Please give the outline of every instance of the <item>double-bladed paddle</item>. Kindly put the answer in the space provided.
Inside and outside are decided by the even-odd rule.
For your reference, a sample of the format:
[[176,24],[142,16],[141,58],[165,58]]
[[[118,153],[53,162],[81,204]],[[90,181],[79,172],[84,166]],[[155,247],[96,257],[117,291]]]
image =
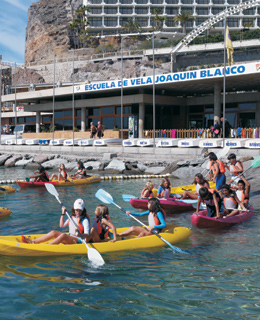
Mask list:
[[[84,238],[80,232],[79,235],[83,242],[87,248],[88,259],[96,265],[100,266],[106,263],[105,262],[105,261],[97,250],[93,248],[90,248]],[[48,192],[54,196],[60,204],[62,207],[63,205],[59,198],[59,195],[54,185],[49,183],[45,183],[45,186]],[[74,224],[77,229],[78,229],[78,225],[75,222],[70,216],[66,210],[65,212],[70,221]]]
[[237,176],[235,177],[236,179],[241,176],[247,171],[252,168],[258,168],[256,167],[260,166],[260,155],[258,156],[254,159],[252,161],[251,165],[248,167],[250,168],[248,168]]
[[[102,189],[99,189],[96,193],[95,195],[98,199],[107,204],[113,204],[123,212],[126,213],[126,211],[121,207],[113,201],[113,198],[109,193]],[[173,245],[158,234],[152,230],[152,233],[162,240],[164,242],[172,249],[176,252],[181,253],[189,254],[189,253]],[[134,216],[130,214],[131,219],[132,218],[142,225],[146,228],[148,227]]]

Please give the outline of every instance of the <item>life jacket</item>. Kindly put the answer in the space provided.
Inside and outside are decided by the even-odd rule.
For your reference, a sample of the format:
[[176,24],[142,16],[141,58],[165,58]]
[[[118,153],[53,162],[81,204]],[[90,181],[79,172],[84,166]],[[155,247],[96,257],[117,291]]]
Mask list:
[[233,193],[231,193],[229,197],[225,197],[223,198],[224,206],[224,207],[229,209],[233,209],[237,208],[238,203],[237,203],[235,199],[234,200],[235,194]]
[[197,182],[196,187],[196,193],[199,194],[200,187],[201,188],[204,186],[202,184],[198,184]]
[[[144,188],[141,193],[141,199],[144,198],[152,198],[153,197],[153,193],[152,190],[147,190],[149,189]],[[144,196],[144,195],[147,191],[149,195],[147,196],[149,197]]]
[[[161,223],[157,216],[157,213],[151,212],[152,215],[155,223],[155,225],[160,225]],[[163,214],[163,217],[166,222],[166,215],[165,211],[161,208],[160,212]]]
[[61,172],[65,180],[67,179],[67,171],[63,169]]
[[[89,223],[90,226],[90,218],[88,214],[86,212],[86,217],[82,218],[82,217],[77,218],[77,222],[78,228],[81,234],[85,233],[84,232],[84,227],[82,223],[85,219],[88,219]],[[71,219],[75,218],[75,216],[71,216]]]
[[[219,165],[219,170],[220,174],[224,174],[225,172],[225,168],[224,163],[220,160],[216,160],[216,161]],[[213,166],[211,162],[209,169],[210,170],[212,170],[215,175],[216,172],[214,168],[214,164]]]
[[[170,190],[170,187],[166,188],[162,186],[161,186],[163,189],[164,190],[160,193],[158,195],[159,198],[163,198],[163,197],[166,192],[166,191]],[[168,191],[167,193],[169,193]]]
[[105,216],[95,217],[94,219],[93,226],[98,233],[100,237],[100,239],[104,239],[108,236],[109,232],[109,228],[107,226],[104,230],[102,227],[101,223],[102,219],[105,219],[110,222],[111,221],[108,215],[103,215]]
[[236,165],[238,162],[241,166],[243,171],[244,167],[243,169],[243,163],[240,161],[236,161],[236,163],[235,164],[231,164],[230,167],[234,168],[233,169],[232,175],[235,176],[241,175],[240,174],[244,171],[240,172],[235,171],[237,170]]
[[245,199],[246,201],[245,192],[244,190],[236,190],[236,194],[238,199],[242,202],[244,202]]
[[78,170],[81,172],[79,172],[81,176],[86,177],[86,172],[85,168],[82,168]]
[[49,181],[49,176],[47,172],[45,170],[44,172],[43,170],[42,175],[46,181]]

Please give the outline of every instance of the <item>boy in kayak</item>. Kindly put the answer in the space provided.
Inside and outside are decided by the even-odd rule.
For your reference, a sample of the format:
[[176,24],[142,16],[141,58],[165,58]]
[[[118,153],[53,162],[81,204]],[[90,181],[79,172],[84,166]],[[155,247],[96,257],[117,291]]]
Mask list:
[[43,166],[39,166],[38,170],[37,175],[29,177],[30,179],[34,179],[33,182],[49,182],[49,176],[44,167]]
[[224,185],[226,182],[225,169],[224,163],[220,160],[218,160],[217,156],[214,154],[210,154],[209,158],[210,162],[210,166],[209,170],[212,171],[213,175],[214,176],[210,179],[216,183],[216,189],[219,190],[221,189],[222,185]]
[[202,187],[199,191],[199,197],[197,205],[197,209],[195,213],[196,214],[200,213],[199,212],[199,208],[201,203],[205,203],[207,208],[207,217],[215,217],[216,219],[221,218],[223,217],[224,213],[224,208],[222,200],[218,192],[214,191],[216,190],[209,189],[206,187]]
[[47,244],[51,245],[60,244],[60,243],[67,244],[75,244],[82,243],[81,237],[80,239],[79,234],[80,232],[83,237],[88,239],[90,232],[90,219],[88,215],[86,210],[84,201],[81,199],[77,199],[74,203],[74,205],[71,211],[72,214],[71,219],[73,219],[78,226],[77,230],[73,222],[68,219],[64,219],[66,207],[62,206],[62,212],[59,225],[61,229],[69,225],[69,234],[64,233],[54,230],[36,239],[32,240],[22,235],[22,241],[26,243],[37,244],[48,241],[52,239],[54,240]]
[[225,216],[223,217],[225,218],[233,216],[239,213],[238,206],[239,205],[240,205],[242,209],[246,211],[246,209],[244,205],[238,198],[235,192],[231,190],[229,185],[226,184],[222,186],[223,197],[224,209]]
[[[98,205],[96,208],[95,213],[95,217],[92,228],[91,227],[90,236],[91,242],[100,242],[107,238],[107,237],[111,237],[111,240],[108,242],[115,242],[116,240],[116,230],[115,226],[111,223],[111,221],[109,217],[109,211],[107,206],[105,205]],[[111,233],[108,229],[112,229],[113,235]]]
[[228,184],[231,183],[231,186],[237,188],[237,185],[240,178],[239,176],[243,173],[243,163],[240,161],[236,160],[236,155],[233,153],[231,153],[228,157],[229,162],[230,160],[230,166],[226,165],[224,166],[230,171],[231,175],[231,179]]
[[167,178],[163,178],[161,183],[158,188],[157,195],[158,198],[163,198],[165,199],[170,198],[171,192],[171,184],[169,179]]
[[152,191],[154,187],[154,183],[153,182],[149,180],[149,181],[146,182],[145,187],[142,191],[141,194],[140,198],[143,199],[145,199],[153,197],[153,193]]
[[148,214],[148,221],[149,227],[146,228],[133,226],[126,230],[117,235],[119,236],[126,236],[132,234],[136,235],[138,237],[137,238],[145,236],[148,236],[153,234],[153,232],[160,233],[165,227],[166,229],[166,215],[164,211],[161,207],[160,202],[157,198],[152,198],[148,200],[148,211],[142,212],[134,212],[132,213],[128,211],[126,213],[127,215],[142,216]]

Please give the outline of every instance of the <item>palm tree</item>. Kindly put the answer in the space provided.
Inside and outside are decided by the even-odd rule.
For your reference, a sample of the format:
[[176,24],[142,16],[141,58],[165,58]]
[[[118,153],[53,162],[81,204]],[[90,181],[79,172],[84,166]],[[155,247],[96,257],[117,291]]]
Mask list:
[[152,14],[155,14],[154,20],[156,25],[155,26],[155,30],[158,31],[163,29],[163,23],[166,19],[166,17],[159,16],[161,13],[162,15],[162,10],[159,8],[155,8],[152,12]]
[[134,20],[136,19],[128,19],[127,22],[122,25],[122,31],[124,31],[128,33],[139,33],[141,30],[141,26],[138,24],[139,23]]
[[190,13],[186,12],[182,12],[182,13],[178,15],[174,18],[174,22],[181,22],[183,29],[183,33],[186,34],[186,25],[187,21],[191,20],[195,20],[194,16]]

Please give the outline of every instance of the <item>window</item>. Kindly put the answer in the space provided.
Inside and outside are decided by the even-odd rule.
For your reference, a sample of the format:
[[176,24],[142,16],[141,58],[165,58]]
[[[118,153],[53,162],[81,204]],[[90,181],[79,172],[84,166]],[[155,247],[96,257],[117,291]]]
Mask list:
[[138,14],[147,14],[148,13],[148,9],[147,8],[139,7],[140,8],[136,7],[135,9],[135,13]]
[[88,18],[88,23],[89,21],[90,26],[95,27],[101,27],[102,23],[102,19],[100,18]]
[[112,107],[103,107],[105,108],[101,108],[101,113],[102,115],[107,114],[114,114],[114,108]]
[[243,104],[239,104],[238,107],[239,110],[255,110],[256,108],[256,104],[254,103],[241,103]]
[[[76,109],[76,117],[81,117],[81,109]],[[87,108],[86,111],[88,110]],[[87,115],[87,112],[86,113]]]
[[145,18],[137,18],[136,20],[138,24],[142,27],[147,27],[148,23],[148,20]]
[[105,4],[116,4],[117,2],[117,0],[104,0]]
[[55,111],[54,114],[54,118],[63,118],[63,111]]
[[230,18],[232,19],[228,19],[228,26],[231,27],[239,27],[239,19],[233,18],[234,19]]
[[196,0],[196,3],[199,4],[209,4],[209,1],[211,0]]
[[132,8],[128,7],[123,7],[121,8],[120,9],[120,13],[123,14],[132,14]]
[[166,13],[170,15],[178,15],[178,8],[166,8]]
[[88,114],[91,116],[99,116],[100,112],[99,108],[89,108],[88,110]]
[[196,20],[196,24],[197,26],[201,24],[207,20],[206,18],[199,18],[197,19]]
[[25,117],[25,123],[34,122],[36,122],[36,117]]
[[167,27],[176,27],[178,24],[178,22],[176,22],[173,20],[173,16],[172,18],[166,18],[166,23]]
[[54,122],[55,126],[55,130],[59,130],[57,131],[63,130],[63,120],[55,120]]
[[104,20],[104,24],[108,27],[112,27],[117,25],[117,19],[115,18],[105,18]]
[[239,4],[240,2],[240,0],[228,0],[228,3],[233,5],[234,4]]
[[203,115],[190,115],[189,117],[189,121],[188,125],[189,129],[193,129],[202,128],[203,126]]
[[91,0],[91,3],[94,4],[101,4],[102,2],[102,0]]
[[[138,4],[147,4],[148,1],[146,0],[135,0],[135,3]],[[122,3],[122,2],[121,1],[121,3]]]
[[107,14],[117,14],[117,8],[104,8],[104,13]]
[[48,122],[51,121],[51,116],[43,116],[43,120],[44,122]]
[[64,117],[72,117],[72,110],[64,110]]
[[[121,4],[132,4],[133,0],[120,0]],[[146,3],[146,2],[147,1],[143,2]],[[142,3],[142,2],[141,1],[141,3]]]
[[208,9],[206,8],[197,8],[196,11],[198,15],[208,15]]
[[163,0],[150,0],[151,4],[162,4],[163,2]]
[[[119,117],[115,118],[115,126],[117,126],[117,128],[121,129],[121,119],[122,118]],[[123,129],[128,129],[128,117],[123,117]]]
[[214,16],[215,15],[223,11],[225,9],[223,8],[212,8],[212,12]]
[[255,8],[251,8],[243,11],[243,15],[254,15],[255,13]]
[[102,9],[100,8],[90,8],[90,13],[93,14],[101,14],[102,13]]
[[224,4],[225,2],[225,0],[212,0],[213,2],[213,4]]
[[204,106],[190,106],[189,109],[189,113],[200,113],[204,112]]
[[24,123],[24,118],[22,117],[18,117],[17,119],[17,123]]
[[185,13],[183,12],[193,14],[193,8],[191,8],[185,7],[181,9],[181,13]]
[[166,0],[166,3],[169,4],[178,4],[178,0]]
[[64,119],[64,124],[63,122],[64,130],[73,130],[72,119]]
[[255,113],[253,112],[249,112],[251,113],[240,113],[239,116],[239,126],[241,127],[245,127],[250,128],[251,126],[251,128],[255,126]]
[[193,4],[193,0],[182,0],[182,3],[185,4]]

